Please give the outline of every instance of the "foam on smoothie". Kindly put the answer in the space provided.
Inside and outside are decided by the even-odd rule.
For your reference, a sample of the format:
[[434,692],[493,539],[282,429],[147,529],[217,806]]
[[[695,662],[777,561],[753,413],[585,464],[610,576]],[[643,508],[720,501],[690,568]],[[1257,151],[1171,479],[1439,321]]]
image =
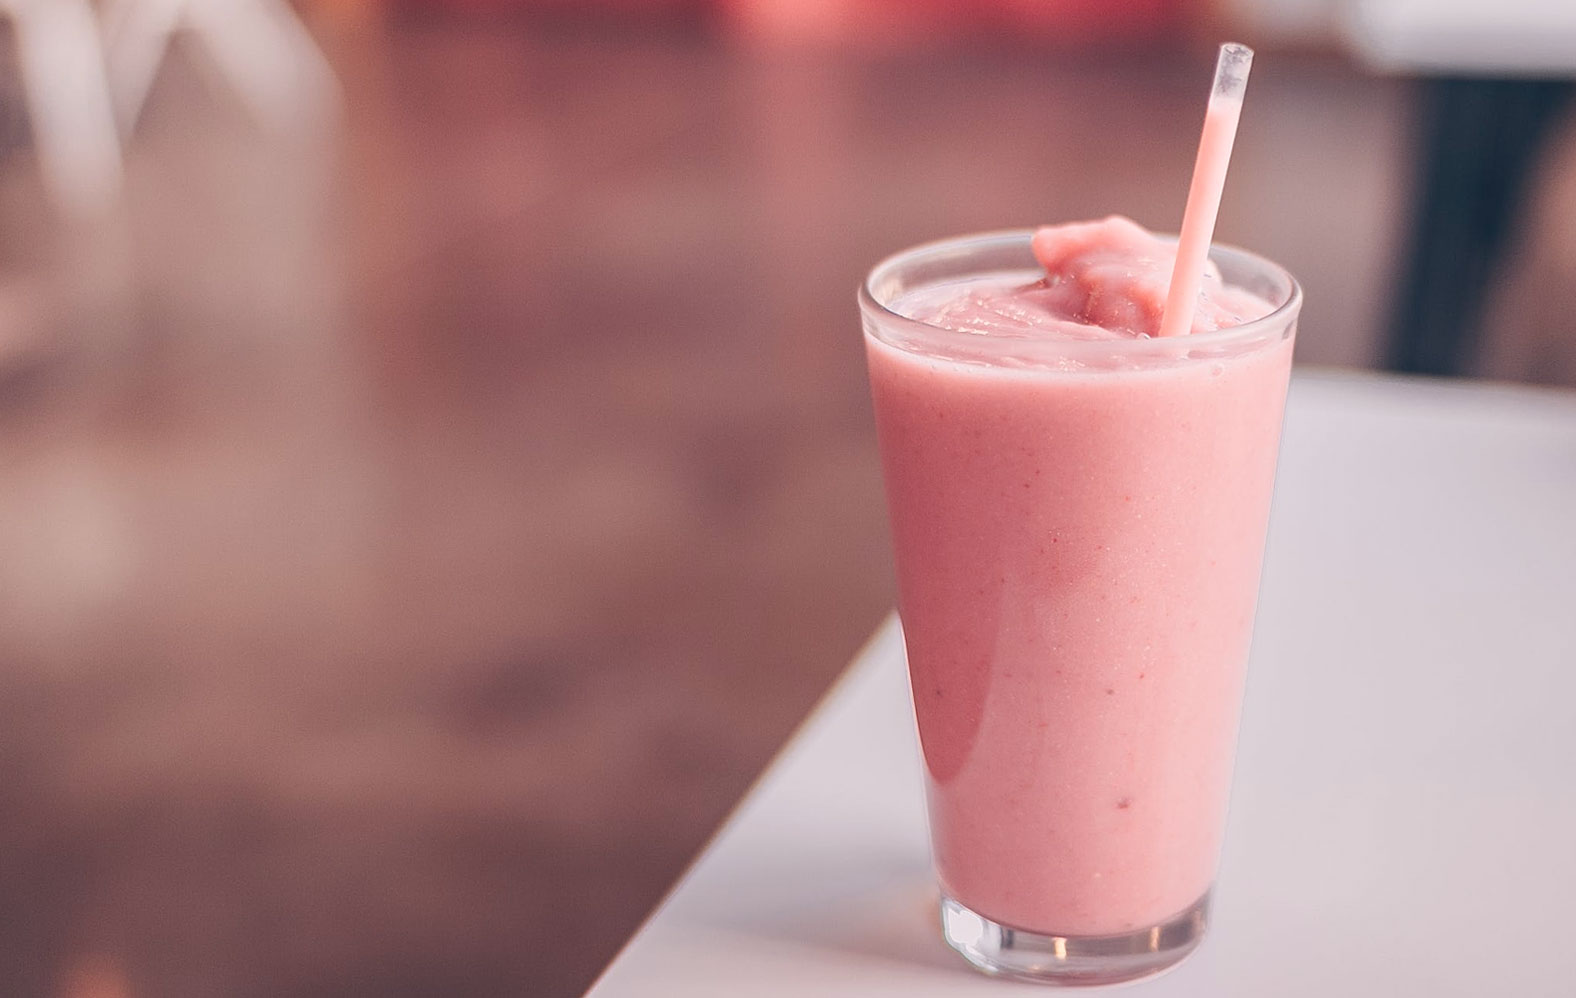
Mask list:
[[[1072,341],[1118,340],[1157,336],[1160,328],[1176,252],[1175,243],[1156,236],[1124,216],[1112,216],[1102,220],[1041,227],[1033,237],[1032,248],[1046,275],[1034,280],[1023,274],[976,278],[967,282],[932,285],[909,293],[893,303],[896,312],[943,329],[1003,338]],[[1271,304],[1246,289],[1226,284],[1211,261],[1206,266],[1191,332],[1200,333],[1236,326],[1270,314]]]

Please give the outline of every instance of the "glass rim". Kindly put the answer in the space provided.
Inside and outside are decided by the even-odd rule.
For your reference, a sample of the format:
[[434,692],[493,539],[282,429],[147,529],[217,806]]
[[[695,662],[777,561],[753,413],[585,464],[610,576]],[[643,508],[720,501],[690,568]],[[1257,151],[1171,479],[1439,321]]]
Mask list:
[[[1106,340],[1044,340],[1036,341],[1061,353],[1141,354],[1153,350],[1172,352],[1183,342],[1196,349],[1227,346],[1283,332],[1295,321],[1303,301],[1302,287],[1289,270],[1267,258],[1234,245],[1216,242],[1210,245],[1210,259],[1223,256],[1284,281],[1288,289],[1286,299],[1265,315],[1231,327],[1174,337],[1140,337]],[[894,310],[877,296],[874,285],[900,268],[928,258],[964,257],[971,251],[1027,244],[1037,229],[1018,228],[982,232],[931,240],[888,255],[873,266],[860,285],[858,295],[861,311],[875,320],[943,343],[954,340],[978,347],[982,334],[956,330],[915,319]],[[1162,240],[1175,241],[1175,234],[1157,234]],[[900,344],[888,344],[900,350]]]

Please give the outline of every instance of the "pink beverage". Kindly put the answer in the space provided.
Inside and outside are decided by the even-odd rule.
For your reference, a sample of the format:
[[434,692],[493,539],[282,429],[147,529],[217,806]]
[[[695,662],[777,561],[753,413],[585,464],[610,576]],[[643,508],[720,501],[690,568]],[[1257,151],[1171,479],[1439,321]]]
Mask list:
[[1215,248],[1189,335],[1156,339],[1176,249],[1123,218],[1094,223],[959,239],[913,249],[876,267],[861,294],[870,375],[898,566],[899,600],[929,791],[932,837],[948,941],[980,968],[1013,976],[1099,982],[1142,976],[1174,963],[1200,939],[1219,852],[1300,292],[1286,271],[1244,252]]

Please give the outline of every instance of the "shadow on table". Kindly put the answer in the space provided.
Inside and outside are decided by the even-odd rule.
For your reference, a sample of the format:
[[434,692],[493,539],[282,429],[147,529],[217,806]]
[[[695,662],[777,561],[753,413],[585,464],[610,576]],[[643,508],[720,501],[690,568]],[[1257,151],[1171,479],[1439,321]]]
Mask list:
[[[833,951],[862,960],[876,960],[968,974],[967,968],[947,947],[939,933],[937,889],[930,868],[903,864],[901,868],[874,871],[867,877],[849,877],[844,870],[827,870],[813,876],[800,869],[790,874],[800,883],[822,885],[816,897],[769,912],[752,912],[743,919],[706,916],[704,921],[733,935],[745,935],[780,945]],[[827,884],[843,884],[843,889],[825,889]],[[868,881],[851,885],[850,880]]]

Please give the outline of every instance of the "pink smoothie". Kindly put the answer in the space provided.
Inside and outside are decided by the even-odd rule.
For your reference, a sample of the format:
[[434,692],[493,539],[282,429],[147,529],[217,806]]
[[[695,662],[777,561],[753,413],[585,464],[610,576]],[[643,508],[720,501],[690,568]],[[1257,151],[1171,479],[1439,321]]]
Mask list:
[[910,291],[891,310],[938,328],[933,336],[867,334],[867,352],[898,564],[900,604],[929,789],[934,852],[944,891],[974,911],[1004,925],[1062,936],[1119,933],[1160,923],[1201,899],[1213,880],[1220,844],[1292,346],[1291,330],[1244,338],[1210,332],[1266,316],[1271,304],[1207,274],[1191,336],[1157,340],[1174,250],[1124,218],[1039,230],[1032,245],[1045,273],[994,274]]

